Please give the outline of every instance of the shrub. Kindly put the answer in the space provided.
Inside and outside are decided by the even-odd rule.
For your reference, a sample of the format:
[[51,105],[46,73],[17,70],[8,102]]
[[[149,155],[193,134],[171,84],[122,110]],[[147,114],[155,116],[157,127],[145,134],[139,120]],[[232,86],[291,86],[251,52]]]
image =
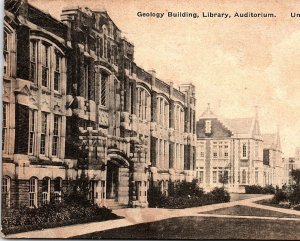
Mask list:
[[250,186],[245,186],[245,193],[250,194],[273,194],[275,193],[275,189],[272,185],[268,185],[264,187],[263,187],[259,185],[248,185]]
[[271,202],[275,204],[279,204],[281,202],[286,201],[288,200],[288,196],[286,192],[280,189],[278,189],[275,194],[271,201]]
[[170,196],[178,197],[187,196],[200,196],[204,194],[204,193],[203,189],[198,186],[197,181],[195,178],[192,182],[185,182],[187,181],[180,182],[175,185],[171,183],[169,186],[173,187],[172,188],[170,192],[169,191]]
[[9,209],[4,211],[2,217],[2,232],[5,234],[20,232],[66,225],[78,223],[82,223],[94,221],[101,221],[119,218],[118,216],[112,213],[110,209],[105,208],[101,208],[96,205],[83,206],[81,205],[71,205],[60,203],[62,204],[52,204],[43,206],[39,208],[27,208],[23,207],[19,209]]
[[150,207],[160,207],[161,203],[164,203],[166,198],[165,195],[162,194],[159,187],[151,185],[149,189],[148,188],[148,192],[147,199],[149,208]]
[[[160,199],[156,202],[156,207],[178,209],[196,207],[206,205],[217,203],[226,202],[230,201],[230,196],[228,192],[222,188],[216,188],[211,192],[207,193],[201,192],[203,194],[199,195],[183,195],[179,196],[178,194],[175,196],[169,196],[167,197],[162,195]],[[149,205],[150,207],[150,202]]]
[[229,202],[230,200],[230,194],[223,188],[225,187],[220,188],[216,188],[218,187],[214,188],[211,192],[212,196],[213,194],[215,198],[215,202],[220,203],[225,202]]
[[294,184],[296,185],[292,185],[292,190],[289,196],[289,200],[293,206],[294,205],[300,204],[300,185],[298,184]]

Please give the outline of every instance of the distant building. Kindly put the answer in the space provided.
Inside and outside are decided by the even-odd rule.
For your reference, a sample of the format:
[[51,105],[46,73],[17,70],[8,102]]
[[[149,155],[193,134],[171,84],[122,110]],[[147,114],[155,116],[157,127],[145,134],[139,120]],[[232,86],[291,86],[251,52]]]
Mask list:
[[262,135],[263,139],[263,152],[264,174],[264,185],[271,185],[276,186],[276,185],[280,187],[284,184],[284,162],[282,158],[282,154],[280,138],[279,132],[278,130],[277,134],[264,134]]
[[257,113],[251,118],[221,119],[216,116],[211,110],[209,105],[197,123],[197,146],[196,169],[195,176],[198,180],[199,184],[206,189],[223,186],[234,192],[243,191],[245,185],[259,185],[263,186],[267,185],[280,186],[284,183],[284,163],[282,159],[282,153],[279,132],[275,134],[261,134]]
[[285,184],[289,185],[293,183],[293,181],[292,174],[291,176],[293,170],[297,169],[295,163],[295,158],[293,157],[283,158],[284,164],[284,184]]
[[300,169],[300,146],[298,147],[296,147],[295,150],[295,167],[296,169]]

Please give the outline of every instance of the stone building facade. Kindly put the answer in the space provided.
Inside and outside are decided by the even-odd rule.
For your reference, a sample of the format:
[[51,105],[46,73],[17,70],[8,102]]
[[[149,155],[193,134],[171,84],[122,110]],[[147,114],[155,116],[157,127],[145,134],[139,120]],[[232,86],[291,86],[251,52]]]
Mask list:
[[180,85],[177,90],[171,82],[167,83],[157,78],[154,70],[146,72],[134,62],[134,45],[121,36],[121,32],[105,11],[93,11],[87,8],[69,8],[62,11],[60,21],[25,2],[7,1],[5,5],[5,28],[3,110],[3,173],[2,192],[6,207],[25,205],[32,207],[46,204],[53,198],[58,201],[66,190],[69,181],[84,173],[90,179],[90,191],[89,198],[99,205],[107,205],[122,204],[134,206],[147,206],[147,191],[150,185],[159,185],[162,192],[168,193],[168,181],[192,181],[195,162],[196,133],[195,128],[195,89],[192,84]]
[[263,140],[259,125],[257,112],[253,118],[219,119],[211,110],[209,105],[206,110],[201,116],[197,124],[197,151],[195,177],[203,188],[209,190],[215,187],[225,186],[230,192],[243,192],[246,185],[265,185],[264,176],[267,168],[263,161]]
[[265,169],[264,172],[264,185],[270,185],[277,186],[281,187],[285,182],[284,177],[284,161],[282,157],[281,143],[280,140],[279,130],[278,129],[277,133],[271,134],[264,134],[262,135],[263,139],[263,160]]

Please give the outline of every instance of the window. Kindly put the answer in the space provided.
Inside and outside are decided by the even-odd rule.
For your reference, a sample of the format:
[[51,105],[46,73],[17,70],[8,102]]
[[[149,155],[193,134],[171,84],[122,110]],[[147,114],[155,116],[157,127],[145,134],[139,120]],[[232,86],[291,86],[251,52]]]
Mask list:
[[54,181],[54,200],[56,203],[61,202],[61,198],[62,184],[62,179],[58,177],[59,178],[55,178]]
[[213,158],[217,158],[218,156],[218,147],[217,142],[214,142],[213,145],[213,149],[212,147],[213,153]]
[[211,132],[211,120],[206,120],[205,123],[205,132],[206,134],[210,134]]
[[93,203],[95,203],[95,199],[99,198],[98,197],[97,189],[98,183],[98,181],[91,180],[93,181],[89,181],[89,186],[88,199]]
[[213,183],[217,183],[217,171],[213,171]]
[[160,97],[158,98],[157,99],[157,123],[161,125],[163,127],[169,127],[169,103],[164,98]]
[[255,171],[255,184],[258,184],[258,173],[259,175],[258,171]]
[[49,54],[49,46],[43,43],[42,46],[41,50],[42,52],[42,86],[47,87],[49,86]]
[[140,201],[141,200],[142,192],[142,182],[140,181],[136,181],[136,199]]
[[46,143],[47,127],[47,120],[48,114],[44,112],[41,112],[41,132],[40,149],[40,154],[45,155],[46,153]]
[[224,157],[227,158],[229,157],[229,150],[228,152],[229,146],[228,145],[224,145]]
[[58,51],[55,51],[55,61],[54,78],[54,90],[59,91],[60,91],[61,79],[61,65],[62,59]]
[[103,38],[100,38],[100,57],[103,58],[104,53],[104,49]]
[[96,42],[96,53],[97,57],[100,57],[100,39],[101,38],[97,37]]
[[100,181],[100,197],[102,200],[106,198],[106,194],[105,181]]
[[258,158],[259,156],[259,144],[256,140],[255,145],[255,157]]
[[30,74],[29,79],[34,82],[36,82],[36,78],[37,64],[37,42],[33,40],[31,40],[30,43]]
[[140,120],[150,120],[150,97],[149,93],[145,90],[141,88],[137,88],[137,94],[138,92],[137,99],[137,110],[138,116]]
[[199,183],[203,183],[204,181],[204,171],[200,171],[198,172],[199,174],[198,179]]
[[100,103],[102,106],[106,106],[107,102],[106,104],[106,92],[108,80],[108,75],[103,73],[101,75],[100,91]]
[[164,168],[168,169],[169,168],[168,163],[169,165],[169,145],[168,141],[164,141],[164,165],[165,163]]
[[106,36],[104,36],[104,57],[106,60],[107,56],[107,41],[108,43]]
[[33,177],[29,180],[29,207],[34,208],[32,207],[37,207],[37,197],[38,183],[38,179]]
[[4,178],[3,176],[2,183],[2,205],[7,208],[10,207],[10,195],[11,181],[10,177],[6,176]]
[[42,184],[42,205],[45,205],[50,203],[50,182],[51,182],[50,178],[46,178],[48,177],[44,178],[43,177]]
[[245,158],[247,157],[247,145],[248,144],[244,143],[242,145],[242,157]]
[[88,64],[84,64],[83,76],[84,86],[84,95],[85,99],[88,99],[89,95],[89,68]]
[[226,169],[223,174],[223,180],[225,184],[227,184],[229,180],[229,173]]
[[246,174],[246,170],[243,170],[242,173],[242,184],[246,184],[246,177],[247,179]]
[[59,156],[59,148],[60,140],[59,142],[60,134],[61,118],[60,116],[56,115],[54,115],[53,132],[52,150],[52,155],[55,156]]
[[218,149],[218,154],[219,158],[222,158],[223,156],[223,147],[222,142],[219,142]]
[[9,115],[9,105],[7,103],[3,103],[3,117],[2,122],[3,120],[2,129],[2,149],[3,153],[7,153],[8,151],[8,140],[9,142],[8,133]]
[[4,57],[4,75],[7,75],[8,73],[9,57],[9,36],[7,32],[5,30],[4,32],[4,41],[3,39],[4,43],[3,42],[4,46],[4,51],[3,49]]
[[35,111],[31,110],[29,112],[29,133],[28,150],[28,154],[33,154],[34,150],[35,142]]

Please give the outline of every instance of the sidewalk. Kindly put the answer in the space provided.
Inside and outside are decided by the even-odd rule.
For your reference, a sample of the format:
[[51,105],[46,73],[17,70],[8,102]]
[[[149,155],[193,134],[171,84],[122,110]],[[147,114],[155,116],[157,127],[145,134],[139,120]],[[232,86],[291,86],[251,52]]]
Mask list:
[[[6,238],[68,238],[95,232],[103,231],[116,228],[124,227],[141,223],[157,221],[174,217],[195,216],[208,216],[200,213],[222,208],[231,207],[237,205],[243,205],[260,208],[292,214],[300,215],[299,211],[277,208],[252,203],[260,200],[272,198],[272,195],[264,195],[266,196],[256,197],[248,199],[229,202],[185,209],[172,209],[150,208],[130,208],[115,210],[114,213],[125,218],[123,219],[108,221],[74,225],[43,230],[7,235]],[[243,217],[235,216],[241,218]]]

